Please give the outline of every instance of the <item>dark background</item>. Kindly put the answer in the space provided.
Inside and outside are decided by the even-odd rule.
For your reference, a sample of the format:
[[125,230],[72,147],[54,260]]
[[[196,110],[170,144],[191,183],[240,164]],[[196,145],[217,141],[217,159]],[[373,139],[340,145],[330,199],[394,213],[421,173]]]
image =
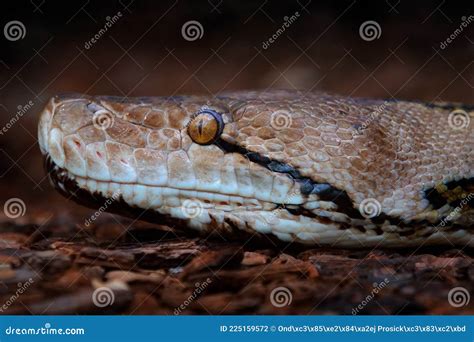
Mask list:
[[[152,96],[192,93],[210,94],[224,90],[281,88],[329,91],[346,95],[474,103],[474,22],[442,50],[440,46],[473,11],[473,2],[461,1],[290,1],[55,1],[34,0],[30,1],[1,1],[0,9],[0,129],[16,115],[17,108],[32,101],[33,105],[0,139],[0,204],[11,198],[20,198],[25,204],[26,214],[12,221],[0,211],[1,304],[15,292],[17,284],[30,276],[38,277],[34,285],[6,313],[151,313],[169,314],[194,291],[195,282],[211,276],[217,279],[201,298],[189,307],[185,313],[248,313],[349,314],[371,291],[374,283],[389,277],[390,284],[362,313],[458,314],[474,312],[473,304],[455,309],[446,299],[450,289],[460,285],[472,291],[474,264],[468,251],[443,249],[399,251],[356,251],[282,248],[219,243],[185,237],[166,241],[167,230],[151,233],[138,222],[127,223],[104,213],[89,230],[80,225],[94,212],[66,200],[52,189],[44,172],[36,136],[38,116],[47,101],[54,94],[71,91],[93,95]],[[112,270],[132,270],[142,277],[106,311],[91,304],[92,292],[98,281],[122,276]],[[294,304],[278,310],[268,302],[268,294],[277,286],[290,287]],[[3,34],[4,25],[13,20],[20,20],[26,28],[26,37],[16,41],[8,41]],[[181,34],[182,25],[191,20],[198,20],[204,28],[202,39],[187,42]],[[359,34],[361,24],[369,20],[377,21],[381,28],[381,37],[372,41],[364,41]],[[301,15],[267,50],[261,47],[296,10]],[[83,47],[119,10],[123,16],[89,50]],[[145,280],[155,271],[161,282]],[[177,275],[175,269],[187,264],[184,271]]]
[[[2,181],[17,183],[27,191],[49,188],[43,178],[36,139],[36,127],[38,115],[48,98],[57,93],[71,91],[84,93],[126,96],[147,96],[186,93],[213,93],[228,89],[269,88],[293,88],[322,90],[355,96],[394,97],[407,99],[438,100],[473,102],[474,64],[474,25],[470,25],[443,51],[439,45],[461,24],[462,18],[472,14],[472,3],[436,1],[349,1],[325,2],[304,0],[292,1],[129,1],[33,1],[3,1],[0,6],[1,27],[11,20],[20,20],[26,27],[26,37],[17,41],[9,41],[0,35],[0,125],[5,125],[15,114],[18,106],[33,101],[34,105],[0,140],[1,153],[0,172]],[[198,20],[204,28],[202,39],[187,42],[181,35],[181,25],[190,20]],[[380,39],[365,42],[359,35],[359,25],[368,20],[376,20],[382,28]],[[266,50],[261,47],[284,22],[284,17],[293,15],[297,10],[300,17]],[[115,15],[119,11],[124,15],[88,50],[83,47],[104,25],[107,17]]]

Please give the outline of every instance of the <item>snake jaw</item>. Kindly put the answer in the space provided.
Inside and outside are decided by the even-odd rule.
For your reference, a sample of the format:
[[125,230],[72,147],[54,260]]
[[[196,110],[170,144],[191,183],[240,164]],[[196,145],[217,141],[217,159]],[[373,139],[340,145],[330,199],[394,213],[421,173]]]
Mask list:
[[[128,114],[115,113],[116,107],[86,98],[53,98],[42,113],[39,126],[39,137],[41,150],[45,157],[49,172],[57,189],[65,195],[69,196],[78,188],[109,198],[119,191],[126,204],[140,208],[148,208],[185,219],[180,209],[187,198],[199,203],[204,211],[212,209],[216,212],[243,211],[271,211],[281,204],[300,204],[304,201],[298,184],[288,177],[273,173],[241,155],[226,155],[216,146],[202,146],[190,143],[184,138],[175,148],[168,146],[170,151],[166,156],[159,151],[155,153],[147,149],[139,148],[134,149],[116,140],[130,138],[118,135],[114,130]],[[102,130],[97,129],[93,116],[105,110],[114,115],[114,124]],[[167,134],[163,137],[151,131],[147,142],[153,142],[158,146],[174,136]],[[70,123],[65,120],[71,112],[77,117],[77,123]],[[181,137],[181,130],[168,130],[164,133],[171,133]],[[183,173],[194,169],[192,176]],[[187,147],[186,154],[179,147]],[[92,206],[98,206],[93,203],[88,203]],[[151,198],[150,202],[143,199]],[[229,123],[229,117],[224,118]]]
[[[132,217],[174,226],[178,223],[208,234],[212,233],[222,235],[234,234],[238,231],[244,231],[250,234],[260,233],[265,234],[272,233],[272,226],[279,227],[290,227],[295,225],[293,216],[278,204],[234,196],[226,196],[217,194],[168,188],[101,182],[72,175],[66,170],[55,164],[50,155],[45,154],[45,166],[50,180],[54,187],[63,195],[83,205],[96,209],[103,209],[106,202],[106,211]],[[274,232],[280,239],[288,241],[292,236],[278,231]]]

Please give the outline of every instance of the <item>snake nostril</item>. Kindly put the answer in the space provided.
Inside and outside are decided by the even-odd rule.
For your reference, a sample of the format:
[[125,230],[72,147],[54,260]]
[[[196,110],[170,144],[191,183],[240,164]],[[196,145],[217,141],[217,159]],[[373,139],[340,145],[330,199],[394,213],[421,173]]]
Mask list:
[[97,150],[96,155],[100,158],[102,158],[102,154],[98,151]]
[[123,159],[120,159],[120,162],[123,164],[128,165],[128,162]]
[[100,110],[103,110],[104,108],[95,103],[92,102],[87,104],[87,109],[91,111],[93,113],[94,113]]

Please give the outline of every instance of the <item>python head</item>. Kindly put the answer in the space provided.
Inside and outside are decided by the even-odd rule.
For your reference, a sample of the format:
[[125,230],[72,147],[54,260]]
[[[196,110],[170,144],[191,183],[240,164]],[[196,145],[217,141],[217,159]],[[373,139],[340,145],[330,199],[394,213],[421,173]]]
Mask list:
[[[105,210],[163,223],[184,225],[204,233],[231,235],[237,232],[273,235],[284,241],[343,246],[374,246],[383,242],[385,246],[416,245],[423,241],[438,243],[443,239],[443,232],[417,229],[417,224],[437,225],[451,211],[448,199],[436,207],[425,192],[452,180],[472,182],[471,157],[461,150],[457,153],[467,161],[455,170],[446,167],[426,176],[428,166],[415,157],[427,147],[423,137],[412,136],[397,103],[387,103],[381,114],[360,131],[381,103],[376,101],[342,98],[324,94],[303,94],[284,91],[227,93],[214,96],[189,96],[126,98],[73,94],[53,97],[42,113],[39,124],[39,144],[45,159],[51,181],[62,194],[82,204],[97,208],[106,206]],[[450,234],[455,243],[469,241],[469,235],[463,232]],[[397,130],[408,136],[409,146],[389,132]],[[465,139],[472,144],[472,137],[460,132],[452,132],[456,139]],[[411,104],[413,110],[426,110],[421,105]],[[457,177],[453,172],[463,173],[465,177]],[[388,119],[385,128],[381,126]]]

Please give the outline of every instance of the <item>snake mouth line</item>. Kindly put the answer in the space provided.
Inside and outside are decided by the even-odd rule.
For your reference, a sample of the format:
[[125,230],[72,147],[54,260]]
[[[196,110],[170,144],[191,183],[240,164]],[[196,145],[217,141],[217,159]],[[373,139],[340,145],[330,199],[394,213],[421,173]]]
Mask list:
[[[57,190],[67,197],[71,197],[75,200],[81,202],[87,201],[86,205],[95,208],[99,206],[104,200],[111,199],[115,200],[119,198],[127,205],[133,207],[126,202],[126,198],[134,198],[136,202],[144,201],[144,203],[135,203],[138,208],[149,208],[149,210],[155,210],[161,207],[176,208],[182,207],[184,201],[191,201],[187,204],[198,206],[202,209],[207,209],[220,210],[225,212],[236,211],[249,211],[262,210],[269,211],[280,208],[283,204],[259,200],[254,198],[231,195],[208,191],[183,189],[166,186],[158,186],[130,183],[124,183],[109,181],[101,181],[71,174],[65,169],[58,166],[48,154],[44,154],[44,160],[45,168],[51,182]],[[145,196],[150,194],[153,199],[151,203],[144,200]]]
[[162,214],[154,210],[131,206],[125,201],[121,195],[111,200],[98,192],[92,193],[80,187],[76,181],[72,179],[67,171],[57,166],[49,155],[45,153],[44,158],[44,166],[50,181],[58,192],[68,199],[71,199],[77,203],[92,209],[99,209],[107,203],[106,210],[109,212],[134,219],[138,219],[154,223],[158,222],[171,227],[175,227],[176,225],[185,226],[187,221],[177,218],[175,218],[168,214]]

